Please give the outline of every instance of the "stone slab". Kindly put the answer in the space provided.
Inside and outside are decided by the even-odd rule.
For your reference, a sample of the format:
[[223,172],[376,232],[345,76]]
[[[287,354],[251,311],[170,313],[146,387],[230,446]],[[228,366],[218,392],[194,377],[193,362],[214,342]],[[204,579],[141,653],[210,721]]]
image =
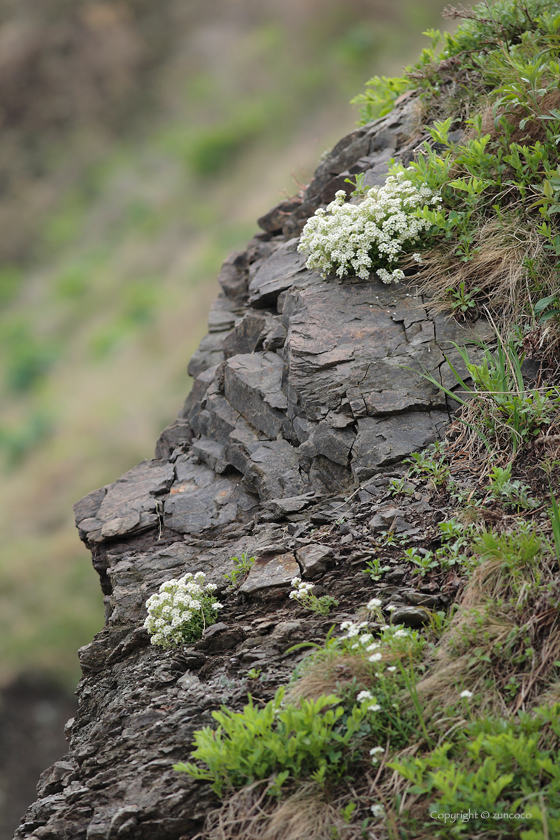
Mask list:
[[300,568],[293,554],[287,553],[272,557],[268,555],[257,557],[247,578],[240,588],[241,592],[251,595],[263,590],[289,586],[292,579],[300,574]]

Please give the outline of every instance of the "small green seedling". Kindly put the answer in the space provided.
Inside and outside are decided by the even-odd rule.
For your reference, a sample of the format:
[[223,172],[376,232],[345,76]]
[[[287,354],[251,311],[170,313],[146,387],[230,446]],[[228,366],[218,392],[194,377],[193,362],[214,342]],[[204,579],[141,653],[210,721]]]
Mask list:
[[254,557],[248,557],[247,553],[243,552],[240,558],[236,557],[231,558],[234,564],[233,570],[229,573],[225,573],[224,577],[230,584],[235,589],[239,588],[238,578],[247,576],[255,561]]
[[391,566],[381,566],[381,560],[378,558],[373,558],[366,563],[366,568],[364,569],[364,573],[369,575],[373,581],[379,581],[382,575],[388,571],[390,571]]
[[260,676],[262,672],[262,669],[251,668],[247,673],[246,677],[250,680],[257,680]]

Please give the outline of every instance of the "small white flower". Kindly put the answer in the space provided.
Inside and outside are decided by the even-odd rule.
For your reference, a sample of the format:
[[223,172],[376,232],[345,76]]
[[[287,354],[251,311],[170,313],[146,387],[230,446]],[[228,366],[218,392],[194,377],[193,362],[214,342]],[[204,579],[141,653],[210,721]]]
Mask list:
[[373,654],[369,657],[369,661],[372,662],[376,662],[381,660],[382,658],[382,653],[378,652]]
[[302,582],[300,578],[298,577],[294,577],[291,582],[291,586],[294,587],[299,587],[299,586]]
[[465,690],[461,692],[459,696],[462,698],[464,698],[469,699],[473,697],[473,693],[472,692],[468,690]]
[[389,605],[386,609],[387,612],[391,612],[391,613],[397,610],[398,609],[397,606],[393,605]]
[[371,756],[376,754],[379,753],[384,753],[385,751],[386,750],[382,747],[379,746],[372,748],[369,753]]
[[385,810],[383,805],[379,803],[375,803],[377,804],[372,805],[370,809],[374,817],[379,818],[383,817],[385,813]]
[[387,671],[392,673],[396,671],[397,670],[396,666],[389,666],[388,668],[387,666]]
[[382,708],[381,707],[378,703],[368,706],[368,710],[371,711],[375,712],[380,710]]
[[367,608],[368,610],[372,610],[376,608],[381,607],[382,603],[381,599],[376,598],[372,598],[367,604]]
[[373,699],[373,695],[368,691],[367,690],[363,690],[358,694],[356,699],[358,703],[360,703],[365,700],[371,700]]

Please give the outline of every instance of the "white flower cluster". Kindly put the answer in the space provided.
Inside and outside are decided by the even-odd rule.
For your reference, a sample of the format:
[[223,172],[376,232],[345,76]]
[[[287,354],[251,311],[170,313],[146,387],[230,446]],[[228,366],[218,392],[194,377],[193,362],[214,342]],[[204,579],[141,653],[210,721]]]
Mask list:
[[379,711],[382,707],[376,702],[376,698],[367,690],[362,690],[364,691],[359,692],[355,700],[359,703],[363,703],[372,700],[370,701],[374,701],[367,707],[369,711]]
[[[423,231],[430,227],[430,222],[417,216],[414,211],[419,207],[440,202],[441,198],[425,185],[418,190],[406,176],[406,172],[402,171],[397,174],[388,177],[384,186],[371,188],[360,203],[346,202],[346,192],[340,190],[326,209],[319,208],[307,222],[302,233],[298,250],[310,254],[306,264],[309,269],[318,269],[323,276],[333,272],[339,277],[352,273],[365,280],[369,278],[371,271],[377,266],[376,274],[385,283],[396,282],[404,278],[402,270],[392,267],[404,251],[404,246],[418,241]],[[420,263],[420,254],[413,254],[413,258]]]
[[368,621],[358,623],[349,621],[341,622],[340,629],[346,631],[342,639],[348,643],[351,651],[355,651],[364,654],[369,654],[368,659],[372,662],[377,662],[382,660],[382,653],[378,651],[381,643],[373,641],[373,635],[368,632],[362,632],[368,627]]
[[299,603],[306,604],[312,593],[314,584],[307,582],[303,582],[299,577],[295,577],[291,582],[292,590],[289,595],[290,599],[298,601]]
[[199,572],[194,575],[189,572],[180,578],[167,581],[160,586],[159,593],[151,596],[146,603],[148,614],[143,626],[150,632],[152,644],[167,647],[178,645],[200,638],[208,620],[214,620],[221,605],[212,594],[217,588],[215,584],[205,582],[205,573]]

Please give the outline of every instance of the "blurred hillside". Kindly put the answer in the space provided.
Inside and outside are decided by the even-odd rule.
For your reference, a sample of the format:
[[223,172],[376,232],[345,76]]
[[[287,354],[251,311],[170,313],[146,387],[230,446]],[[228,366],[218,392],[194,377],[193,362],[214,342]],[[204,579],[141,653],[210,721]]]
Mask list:
[[373,73],[396,73],[418,52],[417,32],[440,23],[441,0],[418,3],[401,0],[189,0],[128,0],[106,3],[71,0],[0,0],[0,432],[2,552],[0,558],[0,684],[26,669],[42,670],[70,688],[78,677],[76,650],[103,625],[99,585],[73,527],[72,503],[92,489],[113,481],[143,458],[150,458],[159,431],[173,420],[188,391],[187,361],[205,332],[205,315],[217,289],[214,279],[225,256],[255,233],[255,219],[307,180],[322,153],[354,126],[357,115],[347,102]]

